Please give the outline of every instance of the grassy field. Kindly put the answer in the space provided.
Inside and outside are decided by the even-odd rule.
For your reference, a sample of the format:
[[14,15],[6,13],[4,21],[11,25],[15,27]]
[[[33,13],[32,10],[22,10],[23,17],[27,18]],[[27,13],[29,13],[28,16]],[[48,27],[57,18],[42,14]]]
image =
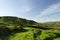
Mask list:
[[28,20],[16,17],[0,17],[0,40],[60,40],[60,23],[57,24],[56,22],[54,23],[38,23],[34,21],[30,20]]
[[53,29],[47,30],[38,29],[34,28],[25,27],[24,29],[27,31],[23,31],[19,30],[22,32],[12,33],[12,34],[8,36],[3,39],[3,38],[0,40],[60,40],[60,30]]

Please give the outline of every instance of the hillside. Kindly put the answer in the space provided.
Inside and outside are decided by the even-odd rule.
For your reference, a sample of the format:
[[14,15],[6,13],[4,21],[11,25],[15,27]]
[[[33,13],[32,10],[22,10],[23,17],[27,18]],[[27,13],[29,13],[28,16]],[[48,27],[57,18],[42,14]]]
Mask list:
[[60,29],[60,21],[55,21],[51,22],[42,23],[45,24],[49,27],[55,28],[58,29],[56,28]]
[[47,22],[45,23],[52,24],[60,24],[60,21],[55,21],[51,22]]
[[[52,23],[49,23],[49,24],[48,23],[38,23],[32,20],[27,20],[28,19],[18,18],[18,17],[12,17],[12,16],[2,16],[2,17],[0,17],[0,40],[60,40],[60,25],[54,23],[52,24]],[[58,22],[57,23],[58,23]],[[54,24],[54,25],[53,25]]]
[[42,23],[38,23],[32,20],[29,20],[21,18],[9,16],[4,16],[0,17],[0,26],[1,24],[6,26],[7,27],[11,29],[17,28],[26,27],[39,28],[54,28],[55,27],[56,29],[57,25],[60,29],[60,22],[59,21],[51,22]]
[[24,27],[28,26],[29,25],[33,25],[37,23],[38,22],[36,22],[32,20],[28,20],[21,18],[8,16],[2,16],[4,17],[0,17],[0,25],[5,25],[7,27],[14,28],[15,26],[15,28],[23,26]]

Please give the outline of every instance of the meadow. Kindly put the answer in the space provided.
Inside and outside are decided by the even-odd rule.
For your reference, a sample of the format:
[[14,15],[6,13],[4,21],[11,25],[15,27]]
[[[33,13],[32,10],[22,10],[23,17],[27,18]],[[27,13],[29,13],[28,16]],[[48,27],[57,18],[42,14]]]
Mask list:
[[23,18],[11,17],[0,17],[0,40],[60,40],[60,24],[54,23],[38,23],[34,21],[30,20],[22,19]]

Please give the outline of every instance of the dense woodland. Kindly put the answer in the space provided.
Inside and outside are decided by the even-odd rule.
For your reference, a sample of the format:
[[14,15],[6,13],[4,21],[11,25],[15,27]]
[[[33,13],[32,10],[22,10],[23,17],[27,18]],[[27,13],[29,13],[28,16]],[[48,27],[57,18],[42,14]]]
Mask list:
[[59,21],[53,22],[39,23],[36,22],[32,20],[29,20],[21,18],[9,16],[2,16],[4,17],[0,17],[0,40],[60,40],[60,22]]

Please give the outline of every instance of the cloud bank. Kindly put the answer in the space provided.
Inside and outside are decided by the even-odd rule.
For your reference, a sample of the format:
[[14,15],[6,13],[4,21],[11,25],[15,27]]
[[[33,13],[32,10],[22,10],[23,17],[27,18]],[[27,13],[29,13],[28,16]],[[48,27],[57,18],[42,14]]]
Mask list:
[[1,5],[0,10],[0,16],[9,16],[7,15],[12,16],[10,15],[15,16],[25,16],[27,12],[31,11],[32,9],[32,7],[29,1],[27,0],[16,0],[18,1],[14,0],[9,0],[3,1],[5,0],[0,0],[0,7]]
[[37,17],[46,16],[52,14],[59,12],[60,12],[60,3],[55,4],[49,6],[49,7],[45,9],[41,12],[39,13],[41,14],[37,15]]
[[19,3],[18,7],[19,5],[18,12],[24,15],[26,13],[32,10],[33,9],[29,1],[27,0],[20,0]]
[[[43,8],[43,12],[42,10],[39,15],[38,15],[33,19],[39,22],[43,22],[50,21],[56,21],[60,20],[60,19],[55,18],[55,20],[53,17],[49,18],[48,16],[49,14],[51,17],[51,14],[56,14],[57,12],[57,15],[59,11],[60,13],[60,3],[55,3],[57,4],[50,5],[48,8],[44,9]],[[47,16],[48,18],[46,18]]]

